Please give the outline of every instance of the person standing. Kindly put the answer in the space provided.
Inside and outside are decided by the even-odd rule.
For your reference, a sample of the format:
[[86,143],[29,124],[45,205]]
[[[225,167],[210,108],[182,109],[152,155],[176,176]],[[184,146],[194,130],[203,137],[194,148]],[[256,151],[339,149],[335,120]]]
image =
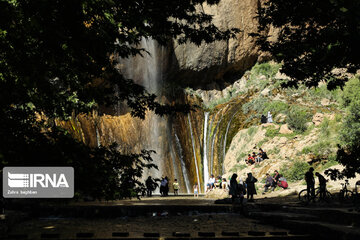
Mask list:
[[194,197],[199,197],[198,186],[198,185],[196,182],[193,187],[194,193]]
[[145,183],[147,188],[147,196],[150,197],[152,196],[152,190],[153,192],[156,188],[156,184],[153,180],[151,176],[149,176],[146,181]]
[[162,179],[160,183],[160,192],[161,196],[166,196],[166,190],[167,182],[167,178],[163,177],[162,178]]
[[238,186],[236,178],[237,180],[237,175],[238,174],[234,173],[231,178],[230,182],[229,195],[231,195],[232,203],[234,203],[236,198],[238,197]]
[[320,190],[320,200],[324,200],[326,195],[326,183],[327,181],[324,176],[317,172],[314,174],[318,177]]
[[247,198],[249,202],[253,202],[254,200],[253,201],[253,197],[254,193],[255,195],[257,194],[255,186],[255,184],[257,181],[257,179],[256,178],[252,176],[252,173],[248,173],[248,176],[245,182],[246,182],[247,186]]
[[165,196],[168,196],[169,190],[169,180],[167,176],[165,176],[166,183],[165,186]]
[[314,189],[315,183],[315,181],[313,173],[314,169],[315,168],[311,167],[308,169],[310,170],[305,173],[305,179],[307,186],[308,197],[308,201],[310,201],[310,195],[312,199],[314,202],[315,191],[315,187]]
[[173,185],[174,192],[174,196],[177,196],[178,194],[179,186],[179,182],[178,184],[177,179],[175,179]]

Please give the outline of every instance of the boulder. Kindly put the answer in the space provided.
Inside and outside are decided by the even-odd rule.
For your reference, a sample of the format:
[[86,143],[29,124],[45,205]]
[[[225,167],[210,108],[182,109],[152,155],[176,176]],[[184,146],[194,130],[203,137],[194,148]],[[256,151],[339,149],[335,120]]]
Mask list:
[[329,99],[325,98],[324,97],[321,101],[321,105],[324,106],[329,106],[331,102],[330,101]]
[[317,114],[314,114],[312,121],[316,127],[317,126],[320,125],[324,118],[324,114],[320,113],[315,113]]
[[289,129],[287,124],[283,124],[280,128],[279,133],[282,134],[289,134],[293,133],[293,131]]
[[260,94],[263,96],[269,96],[270,92],[270,89],[268,88],[264,88],[266,89],[262,90]]

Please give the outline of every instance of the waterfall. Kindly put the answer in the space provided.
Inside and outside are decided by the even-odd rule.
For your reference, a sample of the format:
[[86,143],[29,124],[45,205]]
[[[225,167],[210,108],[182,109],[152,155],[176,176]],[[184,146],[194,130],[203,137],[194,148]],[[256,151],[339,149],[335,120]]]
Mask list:
[[186,166],[183,157],[183,152],[180,141],[176,133],[175,134],[175,139],[177,148],[179,153],[180,163],[182,171],[185,184],[187,192],[187,193],[191,193],[191,188],[190,181],[188,176]]
[[[211,165],[210,163],[211,169],[211,173],[213,173],[214,157],[214,146],[216,138],[217,132],[217,130],[223,118],[223,114],[222,114],[219,121],[218,122],[214,130],[214,133],[212,137],[211,152]],[[221,111],[220,109],[219,113]]]
[[188,114],[188,119],[190,130],[192,146],[193,150],[195,166],[196,170],[197,178],[199,189],[199,193],[201,192],[200,181],[200,179],[198,165],[196,156],[195,143],[193,135],[192,126],[190,116],[190,114]]
[[[143,86],[150,93],[156,94],[159,97],[161,97],[161,88],[163,84],[164,60],[164,48],[159,46],[156,40],[143,38],[137,47],[145,50],[148,52],[143,52],[142,56],[138,55],[133,57],[123,58],[119,60],[119,69],[125,78],[131,79],[136,83]],[[144,135],[141,142],[141,147],[144,148],[155,150],[157,153],[152,155],[153,163],[157,165],[159,169],[159,172],[155,169],[145,170],[143,178],[147,175],[158,178],[171,172],[166,170],[164,165],[165,153],[164,149],[168,149],[168,147],[163,146],[164,141],[160,141],[163,137],[160,130],[167,130],[161,127],[162,125],[166,125],[166,120],[158,116],[151,112],[147,112],[145,121],[147,128],[143,129],[139,129]]]
[[230,119],[227,125],[227,126],[224,139],[223,150],[223,157],[222,172],[222,176],[224,173],[224,164],[226,153],[226,145],[228,132],[232,121],[234,116],[235,116],[237,112],[235,112]]
[[207,182],[209,178],[208,160],[207,157],[207,128],[208,122],[209,112],[205,112],[204,129],[203,127],[204,132],[203,149],[203,164],[204,170],[203,168],[204,184],[204,193],[206,190]]
[[97,147],[100,147],[101,143],[100,142],[100,136],[99,131],[97,126],[95,126],[96,130],[96,139]]

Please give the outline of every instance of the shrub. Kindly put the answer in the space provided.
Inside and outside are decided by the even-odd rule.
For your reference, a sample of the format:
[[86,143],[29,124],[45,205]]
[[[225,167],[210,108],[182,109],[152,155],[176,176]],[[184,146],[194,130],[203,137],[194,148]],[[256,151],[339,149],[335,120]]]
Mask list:
[[308,154],[310,153],[314,155],[315,157],[320,158],[330,155],[335,150],[333,150],[335,146],[333,145],[337,143],[334,143],[331,139],[328,139],[321,141],[311,146],[305,147],[303,148],[302,153],[304,154]]
[[278,71],[281,65],[279,64],[275,64],[267,62],[268,63],[255,64],[255,65],[251,70],[251,77],[254,77],[262,75],[266,76],[266,78],[273,78]]
[[303,161],[297,160],[291,165],[283,166],[280,170],[281,174],[290,181],[296,181],[303,180],[304,178],[305,173],[307,172],[310,166],[309,164]]
[[262,97],[255,98],[248,102],[242,105],[242,109],[244,114],[248,114],[249,112],[254,111],[259,114],[263,113],[267,102],[268,102],[268,99],[264,97],[260,96]]
[[277,129],[273,126],[271,126],[267,128],[266,131],[265,136],[268,137],[272,138],[278,135],[279,133],[279,129]]
[[288,111],[289,107],[290,106],[286,103],[281,101],[273,101],[265,103],[264,111],[263,109],[262,113],[265,114],[269,111],[271,112],[273,116],[274,116],[280,113],[286,113]]
[[301,107],[297,106],[293,106],[288,112],[286,121],[288,125],[296,131],[301,133],[305,132],[307,128],[306,125],[307,122],[310,121],[311,116],[308,112],[306,108]]

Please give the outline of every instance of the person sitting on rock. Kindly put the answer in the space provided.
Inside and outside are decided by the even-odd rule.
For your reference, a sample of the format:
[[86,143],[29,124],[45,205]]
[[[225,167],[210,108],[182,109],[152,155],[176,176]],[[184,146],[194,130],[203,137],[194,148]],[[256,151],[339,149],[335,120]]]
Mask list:
[[274,171],[273,182],[273,192],[277,186],[279,182],[280,175],[278,171],[276,170]]
[[248,153],[248,158],[245,160],[246,164],[251,165],[255,163],[255,159],[249,154]]
[[278,186],[284,189],[287,189],[288,188],[288,184],[285,178],[286,177],[284,177],[280,175],[279,181],[278,182]]
[[222,189],[225,191],[227,190],[227,182],[226,178],[223,178],[221,184]]
[[216,181],[214,176],[212,173],[211,175],[208,182],[210,185],[210,186],[211,191],[214,187],[215,189],[215,181]]
[[263,148],[259,148],[259,153],[261,156],[261,157],[263,160],[268,159],[267,153],[266,152],[261,149]]
[[255,163],[261,163],[259,162],[263,161],[263,159],[261,153],[258,153],[258,154],[255,159]]
[[263,195],[264,194],[268,191],[269,188],[273,186],[273,181],[274,183],[273,177],[268,173],[266,173],[266,176],[264,189]]
[[267,117],[265,115],[261,115],[261,124],[263,124],[267,123]]
[[270,112],[271,111],[268,111],[267,120],[268,123],[273,123],[272,116]]
[[215,179],[214,188],[221,188],[221,179],[222,178],[218,177]]

